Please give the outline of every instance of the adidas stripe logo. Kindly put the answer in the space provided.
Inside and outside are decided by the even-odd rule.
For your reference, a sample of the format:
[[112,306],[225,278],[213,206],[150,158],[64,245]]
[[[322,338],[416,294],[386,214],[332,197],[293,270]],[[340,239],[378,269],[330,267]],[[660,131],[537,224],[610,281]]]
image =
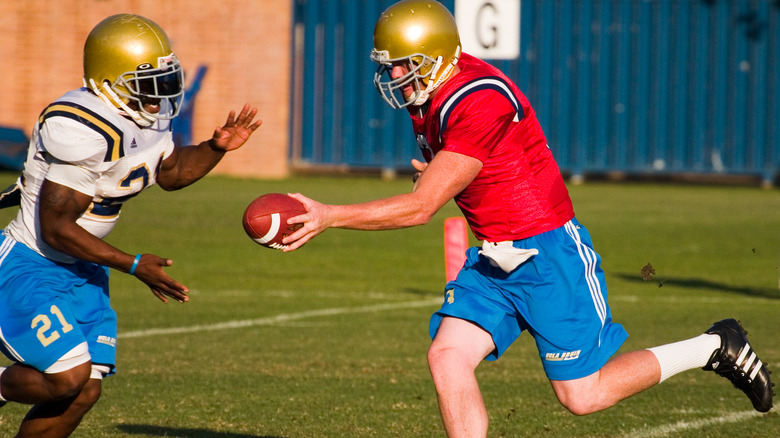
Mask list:
[[[749,383],[753,381],[763,365],[761,361],[754,352],[749,344],[746,344],[740,353],[736,361],[738,367],[740,367],[745,374],[749,374]],[[753,366],[752,373],[750,370],[751,366]]]

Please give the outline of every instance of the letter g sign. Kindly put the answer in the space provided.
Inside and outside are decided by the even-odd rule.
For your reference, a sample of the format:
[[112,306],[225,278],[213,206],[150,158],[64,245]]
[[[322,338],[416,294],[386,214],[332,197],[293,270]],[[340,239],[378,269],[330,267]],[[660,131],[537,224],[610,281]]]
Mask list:
[[455,0],[455,15],[464,51],[480,58],[489,59],[515,59],[519,56],[520,38],[520,22],[521,0]]
[[476,36],[479,44],[483,49],[488,50],[497,47],[498,43],[498,23],[496,22],[498,18],[496,7],[491,1],[487,1],[482,3],[477,13],[476,20]]

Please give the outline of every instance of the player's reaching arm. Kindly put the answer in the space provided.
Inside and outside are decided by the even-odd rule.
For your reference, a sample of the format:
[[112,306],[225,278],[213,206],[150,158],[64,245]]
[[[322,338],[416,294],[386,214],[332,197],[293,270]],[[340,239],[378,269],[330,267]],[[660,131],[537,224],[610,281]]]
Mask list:
[[431,219],[438,210],[470,184],[482,168],[482,162],[472,157],[452,152],[443,151],[437,154],[427,167],[414,165],[420,172],[413,192],[364,203],[345,205],[328,205],[319,203],[300,194],[290,194],[303,203],[308,213],[288,219],[288,224],[302,223],[303,227],[284,239],[284,243],[290,245],[283,250],[287,252],[297,249],[328,228],[341,228],[361,230],[385,230],[402,228],[425,224]]
[[[43,181],[40,194],[40,215],[41,237],[51,247],[66,254],[83,260],[96,263],[125,272],[129,272],[136,257],[116,248],[88,232],[75,222],[86,211],[92,201],[92,197],[60,184],[47,180]],[[171,265],[173,261],[151,254],[144,254],[135,268],[134,275],[150,287],[156,297],[167,304],[167,296],[179,302],[188,302],[188,289],[167,275],[162,268]]]
[[259,119],[253,122],[258,110],[246,104],[237,117],[234,111],[230,111],[225,124],[216,128],[211,139],[194,146],[176,147],[173,153],[163,161],[157,182],[164,190],[177,190],[193,183],[208,173],[221,159],[225,153],[239,148],[247,141],[252,134],[263,122]]

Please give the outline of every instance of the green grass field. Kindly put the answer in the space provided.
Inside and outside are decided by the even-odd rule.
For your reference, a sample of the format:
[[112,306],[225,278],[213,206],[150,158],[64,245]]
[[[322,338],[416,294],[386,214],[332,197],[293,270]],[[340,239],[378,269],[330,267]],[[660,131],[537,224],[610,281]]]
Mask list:
[[[243,208],[262,193],[298,191],[329,204],[358,202],[410,190],[410,181],[383,181],[372,178],[294,178],[280,182],[209,177],[182,192],[168,193],[155,188],[125,205],[121,221],[108,240],[129,253],[151,252],[175,260],[168,272],[191,289],[191,303],[162,305],[137,279],[112,271],[112,299],[119,316],[118,374],[105,381],[103,397],[73,436],[80,437],[182,437],[193,438],[306,437],[443,437],[433,388],[426,365],[428,318],[437,306],[444,282],[443,219],[460,214],[450,203],[426,227],[374,233],[331,229],[298,251],[287,254],[260,247],[245,236],[240,221]],[[780,191],[733,187],[590,183],[570,188],[578,218],[589,228],[606,271],[614,319],[632,334],[623,349],[638,349],[698,335],[719,319],[736,316],[751,333],[751,341],[764,361],[780,370],[778,327],[780,316]],[[776,410],[757,416],[745,396],[715,374],[696,371],[681,374],[606,411],[585,417],[574,417],[558,404],[544,375],[532,339],[525,333],[498,362],[486,362],[477,370],[491,419],[490,437],[780,437],[780,419]],[[0,410],[0,437],[12,436],[27,407],[10,403]],[[657,272],[653,280],[643,281],[639,270],[650,262]],[[16,212],[0,209],[0,226],[4,226]],[[11,183],[16,175],[0,173],[0,186]]]

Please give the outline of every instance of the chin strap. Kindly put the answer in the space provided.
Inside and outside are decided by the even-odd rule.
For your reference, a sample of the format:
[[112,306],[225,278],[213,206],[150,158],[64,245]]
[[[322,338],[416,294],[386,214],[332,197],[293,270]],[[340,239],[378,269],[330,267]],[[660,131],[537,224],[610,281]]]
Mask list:
[[89,79],[89,87],[105,102],[112,107],[118,110],[120,114],[130,117],[135,123],[142,127],[149,127],[154,123],[155,119],[141,112],[133,110],[123,101],[109,85],[106,81],[103,84],[103,93],[96,84],[93,79]]
[[439,56],[436,60],[430,74],[426,88],[420,92],[413,105],[418,106],[423,105],[428,99],[431,93],[450,77],[454,68],[458,61],[461,53],[461,48],[458,46],[452,62],[447,65],[439,76],[436,75],[443,64],[443,57]]

